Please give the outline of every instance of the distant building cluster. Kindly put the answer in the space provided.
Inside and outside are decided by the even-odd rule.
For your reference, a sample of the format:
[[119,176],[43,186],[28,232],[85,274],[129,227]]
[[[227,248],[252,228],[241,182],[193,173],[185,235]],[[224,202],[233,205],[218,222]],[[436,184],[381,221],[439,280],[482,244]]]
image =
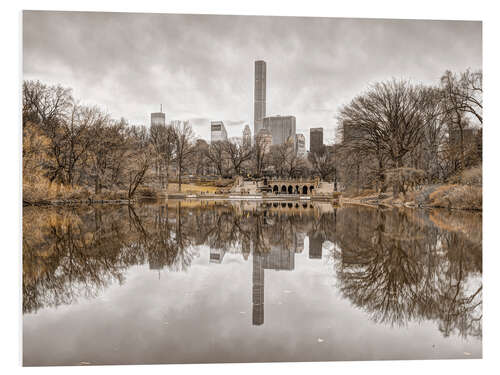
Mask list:
[[[255,61],[254,86],[254,109],[253,138],[251,128],[247,123],[244,126],[241,137],[234,137],[228,138],[228,134],[224,122],[219,120],[210,122],[210,142],[226,141],[230,141],[234,143],[239,143],[246,148],[250,148],[253,142],[259,140],[264,141],[266,152],[270,151],[271,145],[280,145],[290,141],[293,144],[295,152],[301,157],[307,157],[306,143],[304,134],[297,134],[296,116],[290,115],[278,115],[266,116],[267,94],[267,69],[266,62],[262,60]],[[323,128],[310,128],[310,152],[315,152],[322,149],[323,145]],[[160,108],[160,112],[151,113],[151,125],[165,125],[165,115]]]

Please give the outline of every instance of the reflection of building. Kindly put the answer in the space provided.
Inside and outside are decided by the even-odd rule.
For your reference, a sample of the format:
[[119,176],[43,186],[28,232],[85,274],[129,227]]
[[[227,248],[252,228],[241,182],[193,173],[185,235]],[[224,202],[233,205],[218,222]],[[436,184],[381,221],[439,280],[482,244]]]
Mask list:
[[242,142],[242,144],[245,149],[249,149],[250,148],[252,143],[251,136],[251,132],[250,128],[248,124],[246,124],[243,131]]
[[263,118],[263,127],[267,129],[271,132],[273,145],[284,144],[290,137],[294,137],[296,133],[296,118],[293,116],[281,116],[271,116]]
[[271,132],[268,130],[263,128],[259,131],[257,135],[256,142],[261,145],[261,146],[264,150],[265,154],[269,152],[271,147],[273,138]]
[[304,245],[305,233],[300,232],[296,232],[295,235],[295,253],[301,253],[304,249]]
[[294,144],[294,148],[297,155],[297,156],[301,157],[305,157],[306,155],[306,147],[305,136],[302,134],[297,134],[295,135]]
[[254,136],[258,134],[259,131],[262,127],[262,120],[266,115],[266,61],[255,61],[255,75],[254,98]]
[[218,249],[212,248],[210,250],[210,263],[221,263],[224,257],[225,253],[226,252],[222,249]]
[[264,277],[263,256],[259,254],[254,253],[253,256],[252,288],[252,325],[262,325],[264,322]]
[[311,128],[310,131],[310,152],[313,153],[319,152],[322,150],[323,146],[323,128]]
[[237,136],[233,136],[233,137],[228,138],[229,142],[230,142],[236,145],[241,145],[242,143],[242,138]]
[[164,126],[165,124],[165,113],[161,112],[154,112],[156,113],[151,113],[151,126]]
[[211,124],[211,142],[224,141],[228,140],[227,139],[227,133],[223,122],[221,121],[212,121]]
[[309,258],[312,259],[321,259],[322,257],[322,249],[323,239],[321,236],[314,233],[310,233],[308,237],[309,237]]
[[262,325],[264,322],[264,269],[281,270],[293,270],[295,253],[288,250],[281,246],[271,246],[270,252],[262,254],[253,252],[252,294],[252,325]]
[[270,252],[265,254],[263,262],[263,269],[282,270],[294,270],[294,259],[295,253],[286,249],[281,245],[277,246],[271,246]]

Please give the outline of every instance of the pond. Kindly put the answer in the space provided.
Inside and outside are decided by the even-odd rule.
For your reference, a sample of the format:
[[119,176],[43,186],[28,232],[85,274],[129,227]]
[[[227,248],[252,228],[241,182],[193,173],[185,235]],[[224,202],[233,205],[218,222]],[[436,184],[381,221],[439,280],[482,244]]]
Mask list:
[[383,209],[355,206],[336,207],[328,203],[312,202],[260,202],[170,201],[163,204],[154,203],[132,206],[84,206],[73,208],[25,208],[23,214],[23,360],[24,366],[299,361],[470,358],[482,358],[482,215],[477,213],[434,210]]

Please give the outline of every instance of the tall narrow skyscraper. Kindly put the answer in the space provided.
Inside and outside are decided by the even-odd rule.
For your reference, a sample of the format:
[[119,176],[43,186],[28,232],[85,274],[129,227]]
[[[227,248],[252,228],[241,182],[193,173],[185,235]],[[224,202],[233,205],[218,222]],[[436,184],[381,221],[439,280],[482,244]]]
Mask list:
[[266,62],[261,60],[255,62],[255,75],[254,98],[254,135],[255,137],[263,126],[263,119],[266,115]]

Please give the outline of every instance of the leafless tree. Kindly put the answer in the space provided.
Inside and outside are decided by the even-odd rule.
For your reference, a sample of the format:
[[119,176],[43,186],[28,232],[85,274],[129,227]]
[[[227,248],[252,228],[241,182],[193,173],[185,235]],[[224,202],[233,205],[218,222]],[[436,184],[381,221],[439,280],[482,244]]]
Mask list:
[[181,189],[182,173],[186,170],[195,150],[193,146],[194,137],[194,133],[191,126],[188,121],[174,121],[171,125],[173,130],[174,138],[174,158],[177,169],[178,179],[178,190],[180,193]]
[[226,162],[225,147],[222,141],[211,142],[206,152],[206,156],[212,165],[217,171],[218,175],[222,177],[225,173],[227,168],[226,167]]
[[159,179],[161,187],[168,189],[169,169],[172,160],[175,147],[175,135],[172,126],[152,124],[150,128],[150,135],[151,143],[153,147],[155,156],[155,167],[157,176]]
[[433,118],[439,115],[439,111],[430,109],[436,108],[438,98],[434,89],[421,86],[416,86],[406,81],[399,81],[393,80],[388,82],[376,83],[365,93],[355,98],[352,102],[341,109],[339,119],[344,127],[344,138],[355,153],[376,158],[379,169],[379,176],[383,187],[383,173],[387,159],[392,167],[398,168],[403,166],[406,155],[410,153],[421,144],[424,138],[426,126],[431,122]]
[[234,172],[237,175],[241,175],[241,168],[243,163],[251,159],[252,155],[252,150],[243,146],[242,144],[233,143],[233,142],[226,141],[222,143],[225,154],[226,154]]

